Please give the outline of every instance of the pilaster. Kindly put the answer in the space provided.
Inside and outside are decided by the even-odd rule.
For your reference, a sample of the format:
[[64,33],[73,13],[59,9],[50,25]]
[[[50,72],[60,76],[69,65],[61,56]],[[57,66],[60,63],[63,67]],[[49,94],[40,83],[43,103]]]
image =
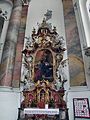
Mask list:
[[6,38],[4,46],[2,58],[1,62],[0,73],[0,85],[3,86],[11,86],[12,82],[12,78],[14,65],[15,53],[16,45],[17,43],[18,33],[20,25],[21,16],[22,8],[22,4],[21,0],[16,0],[14,3],[14,4],[10,20],[9,27],[8,29]]

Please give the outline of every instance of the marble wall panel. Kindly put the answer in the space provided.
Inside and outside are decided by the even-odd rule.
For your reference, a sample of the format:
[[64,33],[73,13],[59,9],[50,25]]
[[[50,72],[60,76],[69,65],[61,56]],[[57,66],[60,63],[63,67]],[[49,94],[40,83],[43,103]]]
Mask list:
[[63,1],[64,9],[64,14],[65,22],[66,34],[67,46],[69,61],[69,65],[70,81],[70,86],[81,86],[86,85],[86,82],[84,70],[84,65],[83,61],[82,52],[81,48],[79,35],[76,21],[75,14],[73,6],[72,0],[65,0]]

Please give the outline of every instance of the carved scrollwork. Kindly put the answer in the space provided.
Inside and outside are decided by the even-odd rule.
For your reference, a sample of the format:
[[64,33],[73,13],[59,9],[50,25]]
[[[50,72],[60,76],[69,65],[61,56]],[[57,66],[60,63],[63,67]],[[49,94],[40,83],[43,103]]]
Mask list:
[[[42,24],[41,22],[41,26],[38,28],[37,33],[35,28],[33,28],[31,37],[31,41],[27,41],[25,47],[25,49],[21,52],[24,54],[24,58],[25,64],[28,64],[29,68],[30,69],[32,65],[32,71],[35,73],[34,65],[32,64],[37,64],[33,62],[35,62],[35,56],[38,51],[41,50],[40,55],[43,52],[44,55],[46,50],[48,53],[51,52],[52,58],[50,59],[53,59],[53,63],[52,64],[54,71],[56,71],[56,68],[58,68],[60,63],[63,59],[63,52],[67,49],[63,48],[62,47],[62,46],[64,39],[62,36],[60,38],[57,32],[56,27],[53,27],[53,29],[50,28],[48,24],[48,22],[47,24],[44,17]],[[36,78],[34,76],[34,74],[31,74],[30,78],[33,75],[32,79]],[[55,72],[54,73],[53,71],[54,77],[52,78],[56,79]],[[50,54],[48,55],[47,53],[48,57]],[[40,58],[43,59],[43,58],[44,57]],[[34,55],[34,59],[33,57]],[[44,79],[44,76],[43,77]]]
[[3,11],[0,7],[0,17],[4,18],[6,21],[7,17],[8,12],[7,11]]
[[[26,36],[25,39],[27,39],[24,48],[22,52],[23,54],[23,79],[24,87],[23,92],[24,90],[25,97],[24,101],[25,107],[37,107],[42,108],[44,107],[46,103],[50,106],[48,107],[61,108],[66,108],[66,105],[64,99],[63,101],[64,92],[65,92],[64,88],[64,84],[67,80],[63,69],[65,65],[66,61],[65,59],[64,61],[64,52],[66,49],[65,47],[64,49],[65,43],[64,38],[58,34],[56,27],[54,27],[52,28],[49,23],[46,22],[45,17],[40,25],[39,23],[39,26],[37,32],[35,28],[33,28],[31,37],[27,38]],[[33,105],[34,103],[34,106]]]

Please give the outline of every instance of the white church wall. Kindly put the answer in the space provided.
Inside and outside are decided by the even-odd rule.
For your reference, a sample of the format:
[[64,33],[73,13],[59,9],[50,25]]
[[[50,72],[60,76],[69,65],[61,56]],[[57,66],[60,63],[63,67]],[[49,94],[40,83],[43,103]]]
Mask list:
[[18,116],[18,108],[20,108],[20,93],[17,91],[11,90],[11,88],[7,88],[3,87],[5,88],[0,88],[0,120],[17,120]]
[[27,22],[26,29],[26,34],[24,34],[28,37],[30,37],[30,36],[32,32],[33,27],[38,28],[38,24],[36,23],[41,23],[44,17],[45,17],[44,14],[48,11],[46,10],[50,10],[52,11],[52,15],[51,19],[48,20],[49,23],[52,23],[52,26],[56,26],[58,32],[61,37],[62,35],[65,39],[65,35],[64,22],[63,11],[62,0],[45,0],[47,1],[40,0],[38,1],[32,0],[30,3],[28,10]]

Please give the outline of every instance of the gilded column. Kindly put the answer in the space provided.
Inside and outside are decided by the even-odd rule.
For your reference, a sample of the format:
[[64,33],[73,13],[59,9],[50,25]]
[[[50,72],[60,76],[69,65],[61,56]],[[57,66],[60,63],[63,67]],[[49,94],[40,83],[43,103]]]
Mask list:
[[21,0],[15,0],[13,8],[12,13],[10,20],[9,29],[8,27],[7,35],[4,47],[2,58],[0,68],[0,85],[3,86],[11,86],[12,82],[13,72],[14,66],[15,54],[17,42],[18,35],[20,24],[21,16],[22,8],[22,4]]

